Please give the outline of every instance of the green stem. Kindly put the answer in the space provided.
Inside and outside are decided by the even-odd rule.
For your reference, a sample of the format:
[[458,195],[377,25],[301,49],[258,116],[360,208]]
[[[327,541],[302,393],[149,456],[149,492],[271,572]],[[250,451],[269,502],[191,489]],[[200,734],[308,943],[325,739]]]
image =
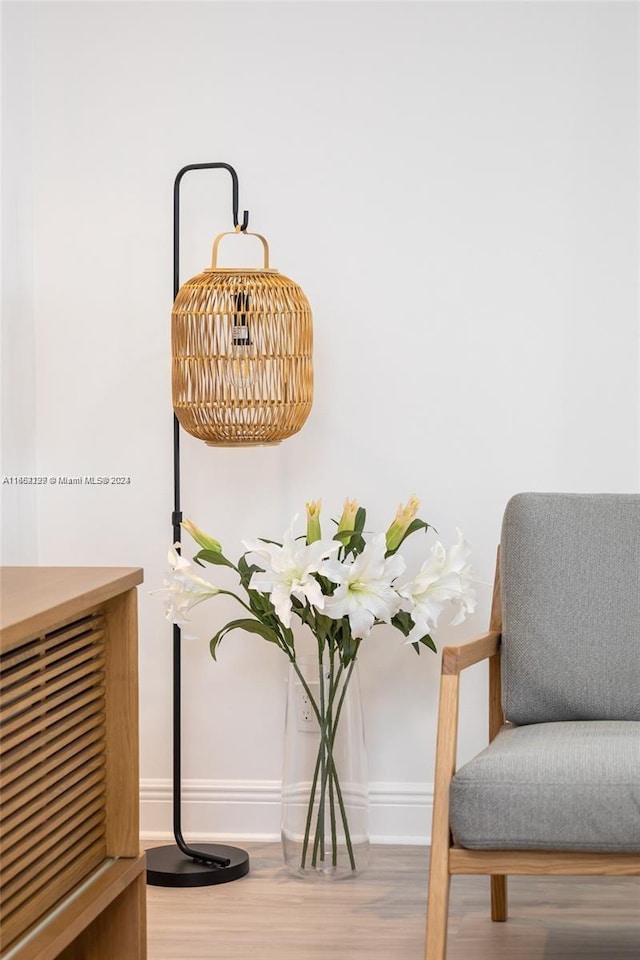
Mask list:
[[[329,782],[335,789],[345,834],[345,838],[351,869],[356,870],[355,858],[349,828],[348,820],[333,754],[338,722],[343,706],[347,688],[355,665],[355,656],[350,665],[340,696],[330,736],[327,732],[324,710],[320,711],[308,685],[294,657],[290,657],[291,662],[312,707],[320,728],[321,739],[312,784],[306,820],[301,861],[301,868],[304,869],[309,845],[310,831],[318,777],[321,766],[323,767],[319,813],[323,810],[327,779],[325,762],[327,758],[329,766]],[[330,687],[329,693],[328,710],[332,708],[344,666],[341,661],[337,674]],[[319,840],[319,830],[316,831],[312,861],[314,867],[317,862],[317,852]],[[332,823],[332,832],[337,841],[336,831]],[[337,861],[337,846],[335,856]],[[321,670],[321,657],[319,657]]]
[[345,832],[345,841],[348,851],[351,869],[355,871],[356,867],[354,854],[349,830],[348,821],[337,773],[332,755],[330,755],[330,759],[335,785],[336,792]]
[[[322,666],[322,653],[319,649],[320,690],[321,714],[324,721],[321,732],[321,741],[319,752],[321,759],[321,788],[313,853],[312,865],[316,867],[319,848],[321,863],[325,858],[325,807],[328,785],[329,801],[329,811],[331,831],[332,865],[337,866],[337,832],[334,789],[334,775],[330,766],[327,774],[326,756],[333,763],[332,751],[335,741],[337,721],[334,726],[332,719],[333,706],[338,688],[338,684],[342,671],[341,664],[337,679],[335,675],[335,646],[330,647],[329,691],[328,702],[324,695],[324,672]],[[348,823],[345,823],[345,828],[348,833]]]
[[[320,849],[320,861],[324,861],[325,856],[324,845],[324,812],[327,778],[326,755],[326,714],[325,705],[324,674],[322,660],[322,650],[319,645],[318,657],[319,691],[321,722],[321,738],[319,752],[321,759],[321,764],[320,768],[321,778],[320,794],[318,812],[312,859],[312,867],[317,865],[318,852]],[[332,692],[330,687],[329,695]]]
[[216,595],[227,595],[232,597],[236,599],[240,605],[244,607],[256,620],[257,618],[255,613],[248,604],[245,603],[241,598],[231,591],[222,589],[218,590]]
[[321,753],[319,749],[317,757],[312,783],[305,826],[305,832],[301,860],[301,869],[305,868],[307,852],[308,852],[310,830],[313,812],[313,807],[317,785],[317,781],[320,767]]
[[[336,679],[333,669],[333,649],[329,681],[329,698],[325,707],[324,686],[324,679],[322,665],[322,650],[319,646],[318,653],[318,660],[320,671],[321,709],[323,722],[320,729],[321,739],[318,754],[321,758],[322,776],[320,782],[320,797],[318,807],[318,814],[313,852],[312,866],[316,867],[318,848],[322,842],[320,861],[324,860],[325,816],[325,804],[327,796],[327,785],[329,789],[330,810],[333,791],[333,776],[331,766],[335,769],[332,752],[335,739],[331,724],[331,713],[336,694],[338,681],[342,672],[342,665]],[[331,839],[332,861],[337,855],[337,840],[334,805],[331,817]],[[327,775],[327,756],[330,762],[329,771]],[[349,831],[349,825],[345,821],[345,831]]]
[[[336,717],[334,725],[334,739],[336,734],[339,719],[349,683],[355,666],[355,656],[349,667],[346,678],[344,682],[340,698],[336,712]],[[343,666],[341,663],[340,672],[342,671]],[[331,743],[331,747],[333,747],[333,740]]]
[[[333,748],[339,720],[349,683],[355,666],[358,647],[348,670],[343,686],[336,713],[335,721],[333,725],[332,734],[329,746],[329,755],[331,764],[330,777],[330,785],[334,783],[345,833],[345,841],[348,851],[351,869],[356,870],[355,860],[349,828],[348,820],[333,756]],[[343,669],[343,665],[341,662],[338,674],[339,679]],[[337,680],[335,689],[337,689]],[[335,690],[333,692],[335,697]]]
[[[333,777],[329,778],[329,798],[331,829],[332,847],[332,863],[333,867],[337,867],[337,834]],[[332,690],[334,689],[335,675],[335,650],[332,646],[331,652],[330,671],[330,686]],[[328,728],[331,745],[333,745],[335,736],[335,728],[332,724],[332,715],[330,711]]]
[[293,663],[293,658],[286,639],[286,636],[282,635],[278,627],[268,621],[253,609],[238,596],[234,592],[222,589],[220,589],[217,595],[226,595],[232,597],[251,614],[252,618],[270,628],[278,638],[278,645],[289,657]]
[[[310,831],[318,776],[320,768],[322,741],[321,746],[318,752],[311,789],[305,826],[305,830],[301,860],[301,869],[305,868],[307,855],[309,844]],[[290,657],[290,661],[309,700],[319,725],[321,725],[320,713],[317,706],[310,689],[294,657]]]

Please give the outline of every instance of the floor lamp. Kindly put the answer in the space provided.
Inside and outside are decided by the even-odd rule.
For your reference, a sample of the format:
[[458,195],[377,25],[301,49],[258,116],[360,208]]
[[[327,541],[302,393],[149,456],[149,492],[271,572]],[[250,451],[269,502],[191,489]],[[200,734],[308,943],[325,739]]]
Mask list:
[[[268,242],[260,235],[247,233],[248,213],[245,209],[241,225],[238,216],[238,176],[227,162],[188,164],[175,177],[173,199],[173,270],[172,353],[174,506],[171,518],[174,544],[181,542],[180,427],[212,446],[242,446],[274,444],[300,430],[311,408],[313,387],[311,308],[300,286],[269,266]],[[180,184],[187,171],[226,169],[232,178],[233,232],[259,238],[265,259],[261,268],[219,268],[216,262],[221,233],[213,243],[212,266],[180,287],[179,272],[180,234]],[[181,629],[173,625],[173,830],[175,843],[147,850],[147,883],[170,887],[206,886],[236,880],[249,872],[249,855],[242,849],[220,844],[199,844],[195,849],[183,838],[181,799]]]

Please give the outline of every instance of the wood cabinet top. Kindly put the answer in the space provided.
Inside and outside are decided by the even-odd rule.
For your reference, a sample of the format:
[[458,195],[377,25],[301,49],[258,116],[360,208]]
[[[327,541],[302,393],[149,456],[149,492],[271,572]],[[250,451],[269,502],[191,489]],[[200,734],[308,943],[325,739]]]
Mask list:
[[18,643],[80,614],[85,610],[110,599],[142,583],[143,571],[139,568],[99,567],[6,567],[0,567],[0,653],[11,649]]

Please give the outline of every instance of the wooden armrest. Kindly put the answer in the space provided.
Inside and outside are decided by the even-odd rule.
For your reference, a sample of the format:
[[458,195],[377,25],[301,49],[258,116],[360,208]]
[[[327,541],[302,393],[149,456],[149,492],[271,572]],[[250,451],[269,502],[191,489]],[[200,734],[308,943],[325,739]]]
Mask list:
[[443,648],[442,665],[442,675],[457,675],[464,669],[471,665],[496,655],[500,648],[501,632],[491,631],[458,646],[451,646]]

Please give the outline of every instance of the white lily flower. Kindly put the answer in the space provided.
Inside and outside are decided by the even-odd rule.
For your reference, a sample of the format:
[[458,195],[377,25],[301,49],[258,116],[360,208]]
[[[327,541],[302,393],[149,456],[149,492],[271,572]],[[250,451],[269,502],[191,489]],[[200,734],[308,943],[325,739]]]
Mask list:
[[471,551],[461,531],[457,529],[457,542],[447,551],[439,541],[432,546],[430,559],[424,562],[418,574],[410,583],[398,588],[398,592],[403,599],[402,608],[410,613],[415,625],[407,638],[406,643],[415,642],[432,630],[447,603],[451,603],[458,609],[451,625],[457,625],[463,622],[467,615],[474,612],[476,603],[476,593],[472,586],[474,579],[473,570],[467,562]]
[[392,581],[405,571],[405,561],[397,554],[385,559],[386,547],[386,536],[382,534],[374,537],[351,563],[342,563],[336,560],[327,561],[320,572],[339,586],[334,594],[326,598],[324,613],[334,619],[340,619],[344,616],[348,616],[353,638],[363,638],[368,636],[376,620],[389,622],[400,608],[401,600],[392,585]]
[[242,542],[248,551],[258,554],[266,566],[266,571],[254,573],[249,584],[250,589],[269,594],[277,615],[284,627],[291,627],[292,605],[291,600],[292,596],[303,602],[307,602],[320,610],[324,609],[325,598],[314,574],[320,572],[323,562],[339,550],[340,544],[336,541],[326,541],[318,540],[308,545],[302,540],[294,540],[293,529],[297,519],[297,514],[284,535],[282,546],[260,541]]
[[170,548],[168,555],[168,561],[171,567],[171,572],[165,575],[163,588],[152,593],[164,594],[164,614],[167,619],[180,626],[184,626],[188,621],[188,614],[195,605],[220,593],[219,589],[196,574],[195,569],[188,560],[178,554],[175,548]]

